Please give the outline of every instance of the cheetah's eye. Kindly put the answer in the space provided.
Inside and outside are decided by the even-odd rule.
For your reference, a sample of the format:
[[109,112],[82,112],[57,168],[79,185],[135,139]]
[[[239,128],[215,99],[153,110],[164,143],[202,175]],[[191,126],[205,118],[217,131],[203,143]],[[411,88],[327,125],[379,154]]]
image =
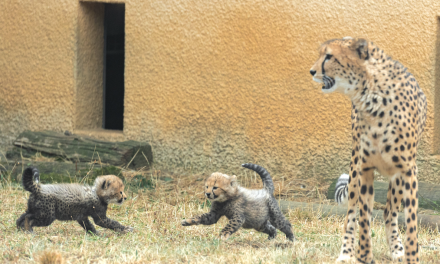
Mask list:
[[119,193],[122,195],[122,192]]
[[329,54],[327,54],[325,58],[325,60],[330,60],[331,59],[333,55]]
[[213,187],[213,190],[215,190],[219,187]]

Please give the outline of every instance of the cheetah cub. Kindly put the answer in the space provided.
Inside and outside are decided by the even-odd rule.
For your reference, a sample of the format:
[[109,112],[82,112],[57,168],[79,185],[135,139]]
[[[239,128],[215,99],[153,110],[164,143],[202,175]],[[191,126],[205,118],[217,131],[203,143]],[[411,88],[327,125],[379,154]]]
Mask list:
[[[96,179],[93,187],[77,184],[51,184],[43,185],[39,184],[39,172],[37,168],[28,167],[23,173],[22,182],[24,189],[31,192],[28,202],[28,207],[26,212],[19,217],[16,222],[17,228],[32,232],[34,226],[48,226],[55,220],[75,220],[86,230],[98,235],[98,232],[88,218],[90,215],[97,225],[122,233],[131,232],[134,228],[124,226],[114,220],[107,218],[106,214],[107,208],[109,203],[122,204],[126,198],[124,191],[124,186],[121,179],[113,175],[100,176]],[[35,183],[32,179],[35,178]]]
[[277,233],[277,228],[284,232],[290,241],[294,240],[291,224],[283,215],[273,194],[274,190],[273,180],[267,170],[258,165],[248,163],[241,166],[256,171],[262,179],[264,188],[259,190],[249,190],[238,185],[235,175],[230,176],[217,172],[212,174],[205,182],[205,195],[212,203],[210,212],[188,219],[184,220],[180,223],[184,226],[196,225],[200,224],[207,225],[211,225],[216,223],[220,217],[225,216],[229,219],[229,223],[221,232],[221,237],[224,241],[241,227],[248,229],[251,228],[269,235],[269,239],[275,238]]

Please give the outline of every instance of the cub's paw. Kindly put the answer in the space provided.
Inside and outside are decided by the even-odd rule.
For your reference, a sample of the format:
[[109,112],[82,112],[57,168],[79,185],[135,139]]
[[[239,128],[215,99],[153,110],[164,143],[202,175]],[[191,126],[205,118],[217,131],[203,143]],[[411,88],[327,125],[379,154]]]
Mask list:
[[286,236],[289,241],[291,242],[295,242],[297,239],[296,240],[295,236],[291,235],[293,236]]
[[133,232],[134,230],[134,228],[132,227],[128,227],[130,226],[127,227],[123,230],[119,232],[122,234],[126,234],[130,232]]
[[182,226],[191,226],[192,224],[188,222],[186,221],[188,220],[182,220],[181,223]]
[[86,232],[88,235],[95,236],[101,236],[101,233],[99,231],[95,230],[94,232],[90,230]]
[[224,234],[222,234],[220,238],[222,239],[220,240],[226,241],[230,236],[230,234],[226,233]]

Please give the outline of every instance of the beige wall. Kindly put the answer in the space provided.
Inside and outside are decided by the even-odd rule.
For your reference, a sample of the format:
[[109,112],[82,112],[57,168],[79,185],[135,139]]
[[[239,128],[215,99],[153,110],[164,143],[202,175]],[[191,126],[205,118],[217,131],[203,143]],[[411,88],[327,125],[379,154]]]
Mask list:
[[104,61],[103,57],[104,39],[104,4],[89,2],[84,2],[79,5],[77,26],[76,67],[77,79],[76,90],[76,102],[75,129],[94,129],[102,127],[103,117],[103,65]]
[[[126,0],[126,44],[124,138],[151,142],[157,161],[234,172],[242,162],[257,162],[288,177],[303,177],[334,178],[340,173],[348,171],[350,152],[350,102],[341,94],[322,95],[319,85],[313,82],[308,71],[318,56],[317,48],[324,40],[346,36],[360,36],[369,38],[410,69],[419,82],[429,101],[427,129],[422,140],[419,157],[419,179],[440,182],[440,159],[432,153],[440,153],[440,121],[434,122],[435,67],[438,51],[440,3],[436,0],[408,1],[404,4],[399,1],[334,1],[283,1],[275,0],[231,1]],[[4,95],[0,99],[0,141],[4,144],[9,143],[23,129],[79,130],[99,127],[102,120],[102,71],[99,66],[103,57],[86,55],[93,50],[99,50],[102,44],[96,39],[92,41],[88,38],[99,34],[100,13],[99,4],[81,3],[75,0],[39,3],[30,0],[0,2],[0,25],[4,25],[0,35],[0,86]],[[86,100],[98,102],[93,108]],[[437,106],[437,119],[440,112]]]
[[[434,130],[433,153],[439,155],[440,155],[440,18],[437,21],[437,36],[436,47],[435,68],[435,72],[434,76],[435,80],[434,85],[434,91],[435,95],[434,102]],[[439,14],[440,17],[440,11]]]
[[11,142],[23,129],[52,129],[57,130],[68,129],[74,127],[75,103],[74,97],[75,91],[75,56],[77,7],[69,1],[50,0],[44,1],[0,1],[0,116],[0,141],[5,144]]

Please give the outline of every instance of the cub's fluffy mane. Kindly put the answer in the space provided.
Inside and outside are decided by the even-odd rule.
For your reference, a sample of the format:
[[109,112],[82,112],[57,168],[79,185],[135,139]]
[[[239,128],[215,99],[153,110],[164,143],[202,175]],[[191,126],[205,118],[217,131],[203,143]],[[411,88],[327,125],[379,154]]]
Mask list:
[[246,199],[246,200],[251,201],[262,200],[271,198],[270,197],[270,195],[267,190],[263,189],[247,189],[243,187],[239,186],[238,185],[238,190],[239,194],[243,195]]
[[41,185],[41,193],[49,195],[49,194],[53,194],[59,198],[61,199],[64,197],[79,196],[84,196],[86,193],[91,194],[89,193],[94,193],[96,194],[94,186],[93,188],[89,186],[78,184],[44,184],[46,185]]

